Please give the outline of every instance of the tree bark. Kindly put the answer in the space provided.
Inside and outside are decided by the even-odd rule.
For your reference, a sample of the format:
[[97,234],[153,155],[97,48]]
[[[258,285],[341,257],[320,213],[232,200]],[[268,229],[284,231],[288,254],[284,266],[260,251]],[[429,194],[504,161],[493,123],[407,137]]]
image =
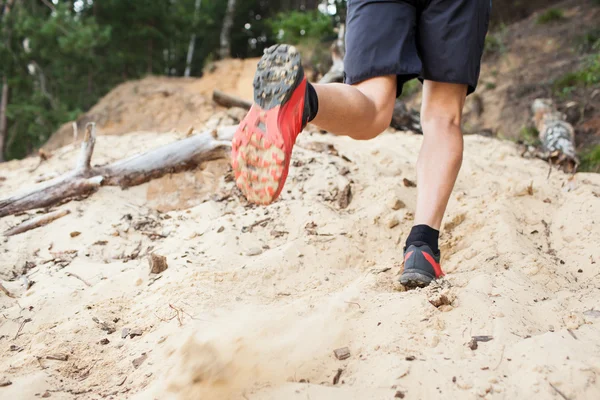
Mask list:
[[78,198],[86,197],[93,193],[102,185],[117,186],[124,188],[141,184],[169,173],[174,173],[194,168],[203,162],[229,156],[230,142],[236,127],[223,127],[214,132],[204,132],[129,158],[101,167],[91,168],[91,160],[95,143],[95,124],[87,124],[86,129],[86,134],[82,145],[79,159],[73,171],[28,191],[14,195],[0,201],[0,218],[33,209],[49,207]]
[[229,108],[236,107],[242,108],[246,110],[250,110],[252,103],[240,98],[230,95],[218,90],[213,90],[213,101],[219,105]]
[[319,82],[321,84],[337,82],[343,82],[344,76],[344,69],[345,45],[345,25],[341,24],[338,29],[338,37],[331,47],[331,55],[333,64],[329,71],[323,76]]
[[575,148],[575,132],[573,127],[565,120],[566,116],[559,112],[557,110],[551,99],[535,99],[532,105],[533,121],[539,133],[539,138],[542,144],[542,153],[537,156],[550,162],[567,172],[575,172],[579,163]]
[[[184,74],[185,77],[189,77],[191,73],[191,65],[193,60],[193,56],[195,49],[196,37],[196,33],[194,32],[191,37],[188,49],[187,57],[186,62],[186,66]],[[193,28],[197,30],[198,20],[198,16],[201,5],[201,0],[196,0],[195,4],[194,21]]]
[[226,12],[224,19],[220,37],[220,50],[219,54],[221,59],[230,58],[231,56],[231,28],[232,28],[236,5],[236,0],[228,0]]
[[0,162],[4,162],[4,146],[6,138],[7,130],[7,110],[8,102],[9,88],[6,76],[3,76],[2,87],[2,93],[0,101]]

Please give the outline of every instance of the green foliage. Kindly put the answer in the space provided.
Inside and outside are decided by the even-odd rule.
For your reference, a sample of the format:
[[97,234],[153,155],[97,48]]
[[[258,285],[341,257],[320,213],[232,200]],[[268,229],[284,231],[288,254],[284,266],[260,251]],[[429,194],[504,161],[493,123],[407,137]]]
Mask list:
[[600,48],[600,28],[594,28],[586,33],[578,37],[576,41],[579,51],[586,53],[596,49]]
[[533,126],[523,126],[521,129],[519,137],[520,139],[524,144],[531,145],[535,146],[539,144],[539,133],[537,129]]
[[600,173],[600,145],[596,145],[588,150],[584,152],[581,156],[581,163],[578,169],[581,172],[591,172]]
[[588,57],[588,58],[580,69],[576,71],[570,72],[556,79],[553,84],[555,94],[563,98],[567,96],[577,88],[588,88],[600,84],[600,43],[593,48],[598,52]]
[[493,82],[486,82],[485,84],[485,88],[489,90],[493,90],[496,89],[497,85]]
[[419,80],[417,79],[412,79],[404,84],[402,92],[400,98],[407,98],[417,93],[421,90],[421,86],[422,86]]
[[546,24],[563,20],[565,18],[563,10],[555,8],[551,8],[540,14],[537,18],[536,23],[540,25]]
[[280,13],[270,21],[272,32],[278,42],[291,44],[310,43],[318,42],[326,38],[334,35],[332,18],[318,11],[307,12],[295,11],[290,12]]

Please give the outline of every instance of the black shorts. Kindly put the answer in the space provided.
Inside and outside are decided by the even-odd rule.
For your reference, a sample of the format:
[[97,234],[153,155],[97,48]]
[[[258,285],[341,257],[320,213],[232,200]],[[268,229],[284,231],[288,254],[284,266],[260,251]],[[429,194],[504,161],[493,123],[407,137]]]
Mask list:
[[348,0],[348,5],[345,66],[345,83],[355,84],[373,77],[397,74],[398,82],[397,96],[401,94],[404,83],[414,78],[450,83],[467,84],[469,94],[475,90],[479,78],[481,61],[491,8],[491,0]]

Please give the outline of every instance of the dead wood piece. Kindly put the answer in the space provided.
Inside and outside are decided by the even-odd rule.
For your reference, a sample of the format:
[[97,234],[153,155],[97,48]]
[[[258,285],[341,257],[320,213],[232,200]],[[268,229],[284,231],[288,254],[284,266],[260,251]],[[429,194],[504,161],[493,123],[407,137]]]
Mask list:
[[125,188],[142,184],[170,173],[175,173],[195,168],[203,162],[226,157],[230,148],[230,143],[216,139],[209,131],[177,141],[142,154],[125,159],[106,166],[94,169],[94,174],[104,177],[103,185],[118,186]]
[[66,275],[78,279],[83,282],[86,286],[91,287],[92,287],[92,285],[84,279],[82,278],[78,275],[73,273],[67,272],[66,271]]
[[344,348],[339,348],[334,350],[334,354],[337,359],[340,360],[344,360],[349,358],[350,356],[350,351],[348,347],[342,347]]
[[170,173],[175,173],[194,168],[206,161],[228,157],[231,139],[237,127],[222,127],[215,132],[209,131],[192,136],[126,159],[102,167],[92,168],[90,164],[95,142],[94,124],[88,124],[85,138],[81,146],[81,151],[79,159],[74,171],[37,186],[32,189],[5,199],[0,200],[0,217],[17,214],[29,210],[53,206],[77,198],[83,198],[93,193],[102,185],[119,186],[123,188],[138,185]]
[[402,131],[412,131],[418,133],[422,133],[422,129],[420,121],[420,116],[419,112],[413,109],[409,109],[402,101],[396,100],[394,108],[391,122],[390,126],[395,129]]
[[338,37],[331,47],[331,55],[333,63],[329,71],[323,76],[319,82],[321,84],[337,82],[343,82],[344,76],[344,58],[346,49],[345,48],[345,25],[341,24],[338,31]]
[[58,354],[54,354],[46,356],[46,359],[50,360],[61,361],[68,361],[69,356],[67,355],[69,354],[60,353],[56,353]]
[[12,382],[7,378],[0,378],[0,387],[6,387],[12,385]]
[[338,203],[340,209],[346,209],[349,205],[352,200],[352,193],[351,184],[348,183],[344,188],[344,189],[339,192]]
[[245,110],[249,110],[253,104],[248,101],[232,95],[227,94],[219,90],[213,90],[213,101],[219,105],[224,107],[231,108],[235,107],[244,109]]
[[333,379],[333,385],[337,385],[339,382],[342,374],[344,370],[340,368],[337,372]]
[[167,261],[166,257],[154,253],[150,254],[150,255],[148,259],[150,268],[150,273],[153,274],[159,274],[166,270],[168,267]]
[[557,166],[566,172],[570,173],[575,172],[580,162],[577,156],[575,148],[575,132],[573,126],[566,121],[566,115],[557,111],[555,106],[551,99],[535,99],[532,105],[531,109],[533,113],[533,121],[539,133],[539,137],[542,144],[542,152],[535,153],[536,157],[544,159]]
[[1,284],[3,283],[0,283],[0,291],[4,293],[7,296],[11,298],[15,298],[16,297]]
[[53,212],[39,216],[28,220],[23,223],[4,232],[4,236],[12,236],[29,231],[30,230],[44,226],[52,222],[69,214],[71,212],[68,210],[58,210]]

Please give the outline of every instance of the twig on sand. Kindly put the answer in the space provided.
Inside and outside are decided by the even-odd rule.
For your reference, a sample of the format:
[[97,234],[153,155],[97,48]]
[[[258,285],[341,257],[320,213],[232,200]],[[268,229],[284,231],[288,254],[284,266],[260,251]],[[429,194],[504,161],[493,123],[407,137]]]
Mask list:
[[52,222],[69,214],[71,212],[68,210],[58,210],[53,212],[36,217],[28,220],[4,232],[4,236],[13,236],[48,224]]
[[0,291],[1,291],[7,296],[11,298],[15,298],[16,297],[1,284],[3,283],[0,283]]
[[495,366],[494,370],[497,370],[501,363],[502,363],[504,352],[505,346],[503,345],[502,347],[500,360],[499,361],[497,365]]
[[176,311],[177,314],[176,314],[179,324],[180,327],[183,326],[183,322],[182,319],[181,314],[183,314],[183,310],[180,310],[182,309],[176,307],[171,304],[169,304],[169,307]]
[[551,383],[549,381],[549,384],[562,398],[566,400],[571,400],[563,393]]
[[82,278],[78,275],[73,273],[67,272],[66,271],[66,275],[78,279],[83,282],[83,283],[89,287],[92,287],[92,285],[88,282]]
[[25,324],[32,321],[30,318],[26,318],[28,319],[23,320],[20,325],[18,330],[13,340],[16,340],[20,334]]

